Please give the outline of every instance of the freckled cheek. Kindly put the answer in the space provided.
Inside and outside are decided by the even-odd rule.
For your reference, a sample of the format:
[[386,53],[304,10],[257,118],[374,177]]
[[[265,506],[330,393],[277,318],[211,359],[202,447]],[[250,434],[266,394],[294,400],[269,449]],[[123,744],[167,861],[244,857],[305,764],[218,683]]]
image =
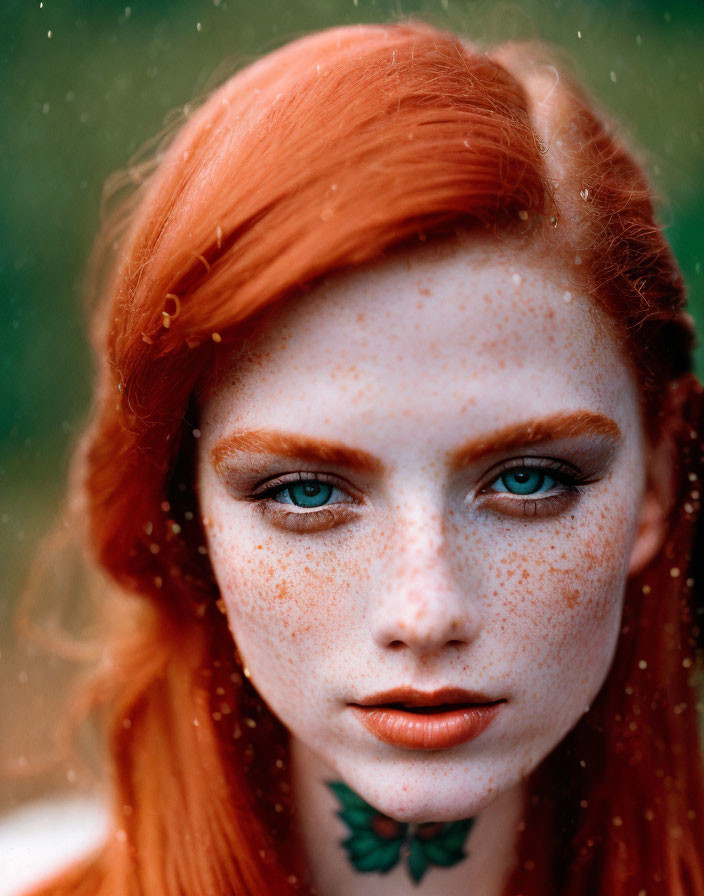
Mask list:
[[507,651],[517,656],[528,650],[533,651],[536,661],[551,665],[577,653],[585,654],[597,661],[610,653],[618,628],[625,581],[625,557],[631,542],[628,520],[621,514],[611,512],[591,514],[588,521],[564,523],[558,528],[551,527],[532,537],[517,549],[505,553],[495,565],[494,596],[500,601]]
[[269,536],[254,544],[221,537],[214,532],[209,540],[211,560],[233,630],[244,625],[251,630],[265,630],[268,635],[312,639],[329,637],[331,627],[355,625],[355,608],[359,604],[352,592],[357,579],[352,568],[355,564],[345,561],[345,551],[338,545],[326,545],[308,538]]

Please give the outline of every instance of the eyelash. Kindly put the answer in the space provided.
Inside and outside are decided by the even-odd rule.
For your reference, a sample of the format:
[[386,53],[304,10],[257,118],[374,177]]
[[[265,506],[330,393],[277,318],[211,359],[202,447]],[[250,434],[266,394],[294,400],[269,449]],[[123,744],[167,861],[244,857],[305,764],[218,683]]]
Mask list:
[[[477,492],[485,505],[505,515],[531,518],[555,516],[574,503],[591,480],[575,468],[556,459],[525,457],[513,459],[490,471],[491,479]],[[349,485],[329,474],[298,472],[271,479],[251,494],[250,499],[258,504],[261,513],[270,521],[287,530],[302,533],[324,531],[357,518],[357,509],[362,502]],[[323,483],[349,496],[350,501],[340,501],[315,509],[283,510],[285,506],[300,506],[289,502],[276,501],[274,496],[301,482]],[[554,480],[554,484],[544,497],[524,497],[515,493],[492,490],[492,486],[508,473],[517,470],[528,470],[543,474]]]
[[[533,518],[555,516],[562,512],[577,501],[586,485],[594,480],[574,467],[554,458],[523,457],[510,460],[489,471],[491,479],[479,490],[479,494],[484,496],[485,505],[498,510],[505,515]],[[495,484],[507,473],[518,470],[526,470],[543,474],[554,480],[554,484],[544,497],[524,497],[516,493],[492,491],[491,486]]]

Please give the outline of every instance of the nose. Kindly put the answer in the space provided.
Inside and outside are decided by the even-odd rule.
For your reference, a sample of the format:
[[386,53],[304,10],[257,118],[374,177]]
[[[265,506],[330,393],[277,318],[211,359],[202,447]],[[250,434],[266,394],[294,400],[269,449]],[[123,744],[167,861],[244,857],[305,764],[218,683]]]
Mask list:
[[440,514],[425,513],[421,511],[407,515],[397,524],[385,555],[393,558],[380,578],[380,591],[373,603],[373,636],[377,645],[384,649],[401,650],[406,649],[420,656],[429,656],[448,647],[466,645],[475,639],[481,628],[481,606],[473,576],[464,575],[462,558],[454,556],[446,535],[446,526]]

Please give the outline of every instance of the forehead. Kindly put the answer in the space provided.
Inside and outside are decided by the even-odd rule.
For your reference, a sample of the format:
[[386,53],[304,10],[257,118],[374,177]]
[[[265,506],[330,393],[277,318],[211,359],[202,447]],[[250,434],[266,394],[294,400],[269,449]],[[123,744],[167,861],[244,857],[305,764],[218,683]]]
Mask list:
[[372,266],[330,278],[309,293],[272,310],[234,354],[210,406],[231,425],[284,426],[298,432],[310,421],[340,437],[347,425],[373,424],[382,436],[386,426],[413,428],[422,419],[424,426],[446,428],[448,413],[464,415],[483,429],[506,424],[506,420],[573,409],[594,409],[624,420],[636,399],[637,387],[623,351],[606,316],[558,270],[551,270],[531,256],[491,242],[406,250]]

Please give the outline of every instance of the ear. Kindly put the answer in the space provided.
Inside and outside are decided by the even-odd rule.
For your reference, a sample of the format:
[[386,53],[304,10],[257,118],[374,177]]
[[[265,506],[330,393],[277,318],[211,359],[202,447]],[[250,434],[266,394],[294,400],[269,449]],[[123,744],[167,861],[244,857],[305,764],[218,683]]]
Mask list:
[[651,563],[663,547],[667,532],[669,516],[673,506],[676,494],[677,451],[676,446],[675,430],[677,414],[665,414],[662,418],[656,444],[649,444],[645,452],[646,471],[646,482],[638,524],[638,528],[629,559],[629,575],[636,575]]

